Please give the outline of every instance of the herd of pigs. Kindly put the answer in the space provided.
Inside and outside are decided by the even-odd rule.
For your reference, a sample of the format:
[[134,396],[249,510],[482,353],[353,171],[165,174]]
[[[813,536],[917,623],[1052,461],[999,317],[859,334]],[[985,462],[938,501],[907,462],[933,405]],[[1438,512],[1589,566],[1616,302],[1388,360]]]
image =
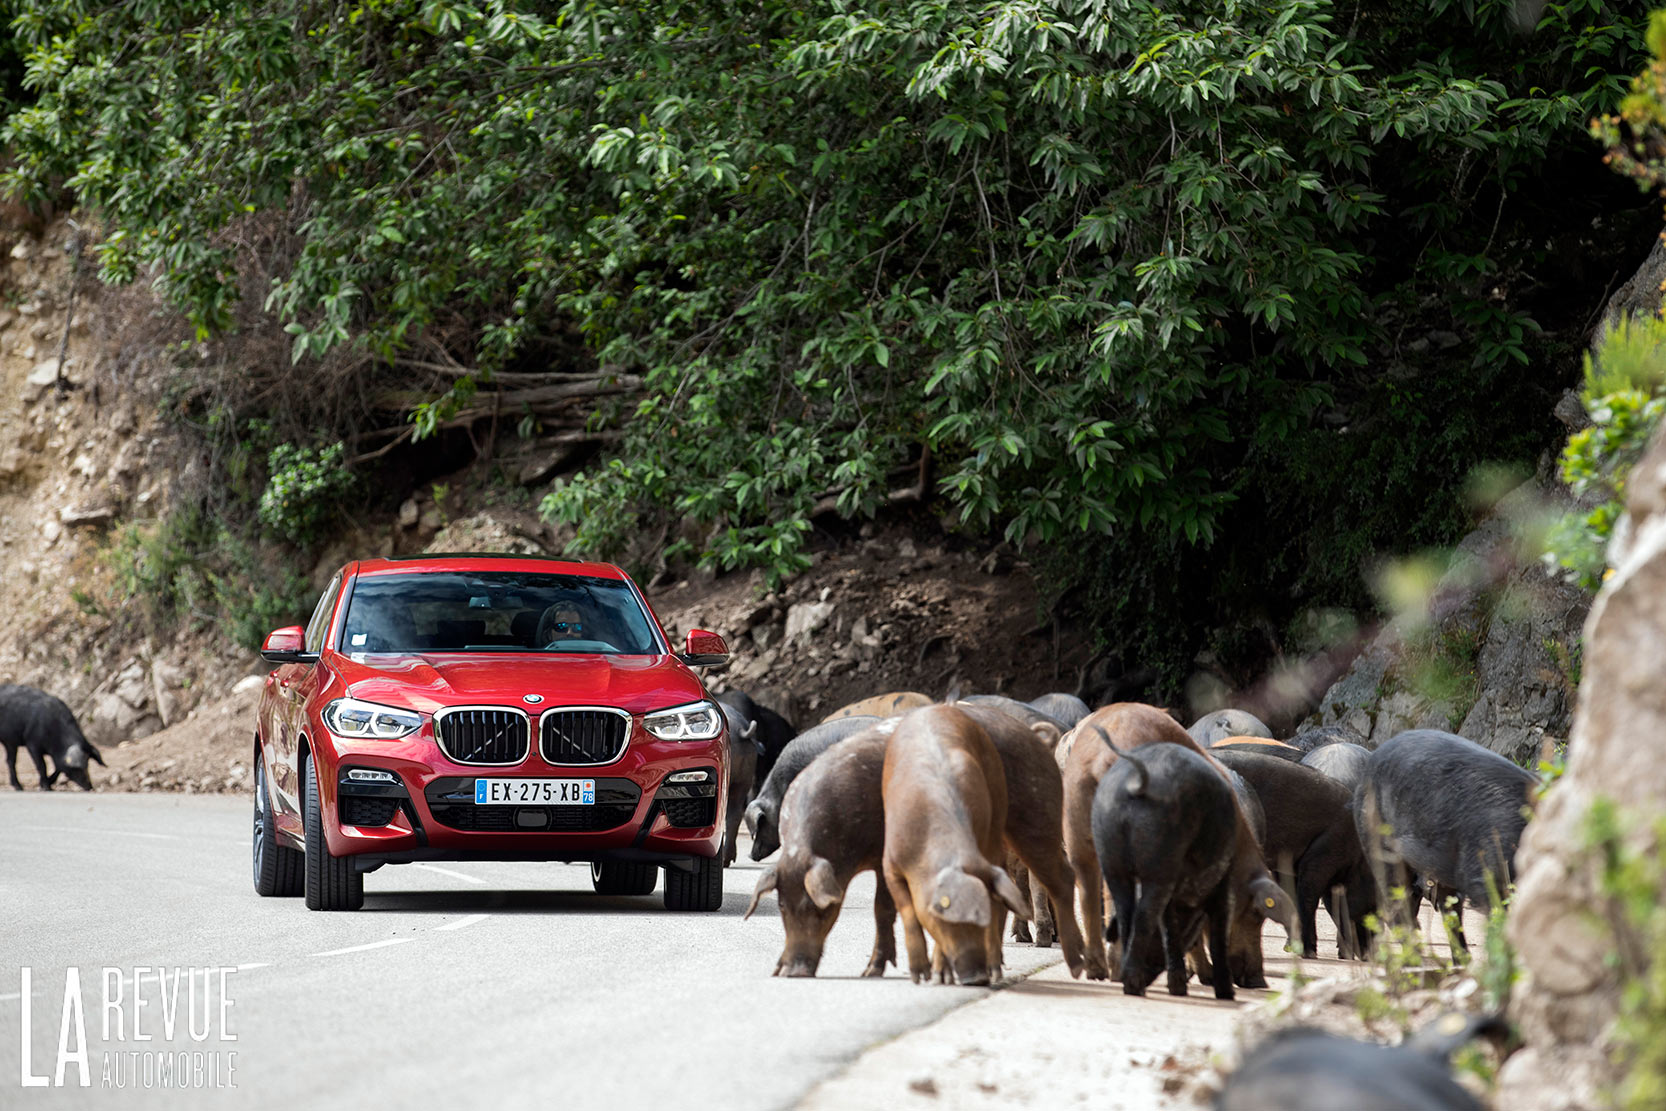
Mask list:
[[[1254,716],[1233,709],[1211,713],[1187,729],[1157,706],[1121,702],[1093,710],[1073,695],[1049,694],[1027,702],[985,694],[941,703],[915,692],[883,694],[843,708],[803,733],[739,691],[718,695],[728,720],[732,762],[724,864],[733,863],[741,820],[751,832],[753,860],[779,856],[762,871],[747,916],[773,890],[787,937],[775,974],[813,977],[853,877],[875,871],[875,945],[862,975],[876,978],[896,962],[894,921],[901,916],[910,978],[979,986],[1000,978],[1007,912],[1014,913],[1014,940],[1059,946],[1072,976],[1120,980],[1123,992],[1140,996],[1163,972],[1169,994],[1186,995],[1191,974],[1225,1000],[1239,987],[1263,988],[1262,921],[1276,921],[1302,954],[1317,956],[1317,912],[1322,904],[1335,924],[1339,958],[1364,958],[1379,920],[1414,923],[1425,892],[1441,908],[1488,908],[1511,883],[1512,861],[1537,786],[1535,776],[1468,739],[1434,730],[1408,730],[1369,751],[1343,726],[1315,728],[1279,742]],[[1398,1047],[1367,1045],[1310,1030],[1284,1031],[1264,1041],[1227,1080],[1215,1106],[1221,1110],[1478,1111],[1480,1105],[1446,1071],[1447,1054],[1497,1021],[1449,1017]],[[88,760],[103,762],[61,701],[33,688],[0,684],[0,732],[14,789],[19,750],[33,759],[45,790],[61,775],[89,790]]]
[[[1119,980],[1124,993],[1140,996],[1163,973],[1169,994],[1186,995],[1192,974],[1227,1001],[1238,987],[1264,987],[1262,921],[1275,920],[1302,954],[1316,957],[1318,907],[1335,922],[1338,958],[1364,959],[1379,921],[1415,923],[1424,896],[1443,909],[1488,909],[1511,882],[1512,861],[1538,782],[1531,773],[1464,737],[1433,730],[1405,731],[1371,751],[1345,726],[1316,727],[1280,742],[1252,715],[1232,709],[1209,714],[1187,729],[1157,706],[1121,702],[1093,710],[1072,695],[1049,694],[1028,702],[987,694],[940,703],[915,691],[881,695],[844,707],[803,733],[738,691],[718,695],[729,721],[733,759],[725,864],[732,863],[741,820],[751,833],[753,860],[766,861],[747,915],[773,890],[787,938],[775,974],[813,977],[853,877],[875,871],[875,942],[863,976],[878,977],[896,961],[894,921],[900,916],[911,979],[982,986],[1000,978],[1007,913],[1014,914],[1014,940],[1059,946],[1072,976]],[[1392,1051],[1306,1031],[1272,1037],[1229,1079],[1218,1108],[1472,1108],[1480,1105],[1446,1073],[1445,1055],[1490,1024],[1450,1019]],[[1459,913],[1447,917],[1453,945],[1465,948]]]

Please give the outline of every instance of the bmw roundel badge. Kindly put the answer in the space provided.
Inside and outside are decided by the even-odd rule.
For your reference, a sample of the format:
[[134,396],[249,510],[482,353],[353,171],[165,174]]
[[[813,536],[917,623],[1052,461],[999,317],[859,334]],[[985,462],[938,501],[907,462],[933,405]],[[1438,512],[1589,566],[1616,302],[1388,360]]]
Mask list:
[[529,704],[535,705],[543,702],[543,696],[535,694],[528,694],[523,697],[523,701]]

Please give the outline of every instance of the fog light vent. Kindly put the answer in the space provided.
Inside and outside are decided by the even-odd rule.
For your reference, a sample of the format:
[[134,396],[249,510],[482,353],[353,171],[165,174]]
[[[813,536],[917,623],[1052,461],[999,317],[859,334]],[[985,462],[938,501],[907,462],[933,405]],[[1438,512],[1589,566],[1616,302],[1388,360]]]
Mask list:
[[666,783],[700,783],[708,781],[711,777],[707,770],[701,769],[699,770],[685,771],[673,773],[666,778]]

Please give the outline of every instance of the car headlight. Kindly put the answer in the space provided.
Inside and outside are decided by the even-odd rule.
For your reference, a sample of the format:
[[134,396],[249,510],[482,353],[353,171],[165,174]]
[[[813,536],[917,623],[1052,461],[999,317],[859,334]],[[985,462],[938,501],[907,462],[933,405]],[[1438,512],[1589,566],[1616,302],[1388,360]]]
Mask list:
[[643,720],[644,727],[658,739],[670,741],[710,740],[719,734],[723,726],[723,716],[715,704],[708,701],[701,701],[646,714]]
[[331,702],[323,712],[323,720],[333,734],[350,738],[399,739],[421,728],[423,718],[415,712],[349,698],[342,698]]

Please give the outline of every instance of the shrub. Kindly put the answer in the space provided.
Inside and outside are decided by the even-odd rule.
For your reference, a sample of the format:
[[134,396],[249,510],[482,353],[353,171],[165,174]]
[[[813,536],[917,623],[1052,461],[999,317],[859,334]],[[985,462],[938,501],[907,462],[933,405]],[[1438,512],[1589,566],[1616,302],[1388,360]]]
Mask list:
[[258,514],[260,520],[275,536],[301,547],[306,547],[318,539],[331,514],[354,487],[354,476],[343,467],[344,445],[339,442],[323,449],[309,449],[286,443],[274,447],[268,457],[269,479],[260,499]]
[[1581,398],[1592,425],[1571,435],[1560,456],[1559,474],[1577,496],[1596,494],[1603,499],[1590,511],[1565,513],[1546,537],[1546,562],[1588,590],[1597,590],[1607,570],[1607,545],[1623,512],[1627,478],[1666,414],[1666,322],[1658,317],[1621,318],[1605,333],[1585,362],[1585,388]]

